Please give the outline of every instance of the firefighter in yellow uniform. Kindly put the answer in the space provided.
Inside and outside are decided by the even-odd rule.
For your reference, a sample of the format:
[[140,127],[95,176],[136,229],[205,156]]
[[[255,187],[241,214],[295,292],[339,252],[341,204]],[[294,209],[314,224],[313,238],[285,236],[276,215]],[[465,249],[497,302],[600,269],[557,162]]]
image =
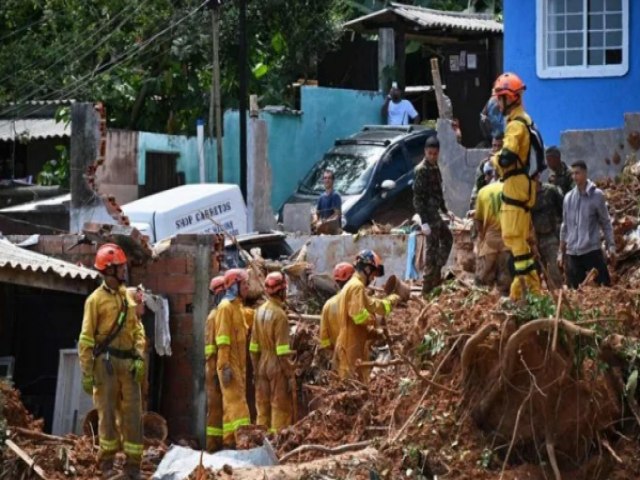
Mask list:
[[[114,244],[105,244],[98,249],[94,266],[102,275],[105,281],[86,300],[82,325],[78,346],[83,389],[92,396],[99,418],[99,451],[98,458],[103,478],[110,478],[115,474],[113,467],[115,455],[122,448],[126,456],[125,473],[128,479],[140,479],[140,464],[143,452],[141,386],[144,375],[144,360],[145,336],[144,329],[136,313],[136,305],[124,286],[127,276],[127,259],[121,248]],[[121,418],[121,433],[117,429],[116,416]]]
[[225,447],[231,448],[235,447],[236,441],[235,434],[239,427],[250,424],[250,415],[246,397],[247,326],[246,313],[242,303],[248,292],[249,288],[247,271],[241,269],[230,269],[224,275],[226,294],[218,306],[215,318],[217,355],[217,371],[223,398],[223,443]]
[[[338,312],[339,292],[326,301],[321,312],[320,331],[320,339],[319,348],[322,350],[333,350],[339,333],[339,317]],[[341,290],[347,282],[352,276],[355,270],[352,264],[345,262],[341,262],[334,267],[333,274],[333,278]]]
[[294,374],[294,369],[289,357],[294,353],[290,348],[288,318],[283,308],[283,304],[286,299],[287,289],[287,283],[282,272],[273,272],[266,276],[264,287],[268,297],[268,301],[257,309],[251,337],[250,349],[256,380],[256,392],[257,424],[266,426],[269,433],[276,433],[292,424],[293,416],[293,410],[291,390],[291,380]]
[[346,284],[339,296],[338,311],[340,322],[340,329],[336,343],[334,354],[334,366],[341,378],[356,378],[364,383],[368,383],[370,368],[357,368],[358,361],[364,361],[368,360],[367,341],[370,337],[369,327],[376,327],[376,314],[384,316],[390,313],[394,304],[400,299],[395,293],[381,300],[369,297],[366,292],[366,286],[370,284],[373,279],[384,275],[384,266],[379,256],[371,250],[363,250],[356,256],[355,272],[351,278]]
[[524,110],[522,103],[522,95],[526,87],[520,78],[512,73],[503,73],[495,82],[493,92],[497,99],[500,110],[506,118],[506,125],[502,149],[493,156],[491,161],[504,184],[500,217],[502,237],[505,245],[511,252],[514,262],[515,275],[510,290],[510,298],[515,301],[523,296],[522,284],[526,287],[530,293],[540,293],[540,281],[530,247],[527,241],[530,235],[531,217],[530,211],[536,200],[536,185],[529,176],[529,155],[531,143],[528,126],[532,126],[532,120]]
[[215,319],[218,304],[219,304],[225,291],[224,286],[224,276],[218,276],[211,280],[209,289],[213,297],[213,308],[210,312],[206,321],[205,332],[205,381],[207,402],[206,450],[211,453],[221,449],[222,445],[223,431],[223,410],[222,395],[216,367],[217,361],[217,347],[215,343],[216,328]]

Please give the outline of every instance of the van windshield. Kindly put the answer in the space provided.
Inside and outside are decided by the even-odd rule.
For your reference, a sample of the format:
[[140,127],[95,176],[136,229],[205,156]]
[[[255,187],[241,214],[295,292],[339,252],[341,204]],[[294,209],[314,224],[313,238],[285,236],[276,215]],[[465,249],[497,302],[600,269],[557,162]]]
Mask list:
[[322,180],[324,171],[328,169],[333,171],[335,175],[334,190],[342,195],[353,195],[360,194],[366,187],[370,179],[377,160],[381,157],[384,151],[384,147],[366,146],[354,146],[347,149],[343,149],[326,154],[321,161],[317,163],[300,184],[299,191],[306,194],[320,194],[324,192],[324,188]]

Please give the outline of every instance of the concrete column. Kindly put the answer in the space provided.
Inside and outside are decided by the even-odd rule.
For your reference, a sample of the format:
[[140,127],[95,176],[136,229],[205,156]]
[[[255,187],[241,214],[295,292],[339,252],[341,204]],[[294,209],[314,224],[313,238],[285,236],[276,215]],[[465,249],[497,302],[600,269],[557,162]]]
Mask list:
[[204,361],[204,334],[205,324],[209,311],[209,293],[208,289],[210,278],[211,254],[212,247],[211,243],[213,237],[209,235],[198,235],[195,250],[195,286],[193,300],[193,342],[194,348],[191,356],[193,380],[193,406],[192,429],[193,433],[200,441],[202,446],[206,444],[206,399]]
[[382,28],[378,30],[378,87],[381,92],[386,93],[390,87],[392,79],[387,75],[385,75],[385,68],[392,68],[395,64],[395,39],[394,30],[390,28]]
[[272,173],[268,158],[268,131],[266,121],[257,117],[252,116],[249,121],[248,130],[247,186],[248,227],[248,231],[266,231],[276,227],[275,217],[271,205]]
[[94,163],[98,157],[99,139],[99,116],[92,103],[76,103],[71,106],[70,174],[70,188],[71,192],[70,221],[69,229],[71,233],[80,233],[85,222],[91,222],[114,223],[113,218],[109,215],[103,202],[87,182],[85,177],[88,167]]

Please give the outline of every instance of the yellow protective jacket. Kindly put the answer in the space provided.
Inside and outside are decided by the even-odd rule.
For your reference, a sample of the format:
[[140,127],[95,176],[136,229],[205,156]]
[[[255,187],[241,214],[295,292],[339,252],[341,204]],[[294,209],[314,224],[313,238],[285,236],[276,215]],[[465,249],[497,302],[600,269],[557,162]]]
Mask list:
[[205,357],[205,362],[209,362],[213,358],[214,358],[217,352],[217,347],[215,338],[216,336],[216,326],[215,319],[217,311],[217,308],[213,308],[210,312],[206,320],[205,327],[205,347],[204,351]]
[[255,318],[251,336],[250,347],[250,351],[258,360],[256,367],[258,375],[265,373],[265,370],[269,370],[277,366],[277,358],[283,356],[289,355],[293,353],[289,344],[289,331],[288,318],[282,306],[282,302],[276,298],[270,297],[268,301],[258,308],[255,314]]
[[358,360],[365,361],[368,355],[366,343],[369,338],[367,327],[376,325],[375,314],[383,315],[390,314],[392,307],[391,302],[385,299],[376,299],[367,295],[364,276],[357,271],[343,288],[338,301],[338,312],[340,323],[340,329],[336,343],[334,354],[334,361],[337,367],[339,375],[343,378],[358,376],[362,381],[367,382],[369,370],[362,368],[356,370],[356,364]]
[[[500,177],[504,182],[503,195],[505,199],[502,210],[522,208],[508,203],[508,198],[522,203],[527,209],[531,209],[535,203],[536,189],[534,184],[525,173],[515,174],[516,171],[524,169],[528,172],[529,166],[530,135],[527,126],[532,124],[532,120],[524,110],[522,105],[518,105],[508,114],[502,149],[492,157],[491,162]],[[507,166],[500,166],[501,160],[509,159],[513,162]],[[527,125],[516,119],[524,119]]]
[[333,348],[336,343],[340,328],[338,311],[339,303],[339,293],[338,293],[326,301],[321,312],[320,331],[319,333],[320,337],[320,349],[329,348]]
[[217,367],[220,372],[224,366],[229,364],[235,370],[242,376],[239,377],[245,379],[246,373],[246,348],[248,327],[246,314],[240,298],[237,298],[232,301],[224,298],[218,306],[215,321],[216,335],[215,337],[217,349]]
[[93,375],[93,348],[105,340],[118,320],[126,298],[126,307],[124,325],[118,334],[109,345],[112,348],[122,350],[133,350],[140,358],[144,358],[145,342],[146,342],[144,328],[139,318],[136,314],[136,303],[123,285],[117,290],[112,290],[104,283],[86,299],[84,313],[78,347],[80,365],[83,375]]

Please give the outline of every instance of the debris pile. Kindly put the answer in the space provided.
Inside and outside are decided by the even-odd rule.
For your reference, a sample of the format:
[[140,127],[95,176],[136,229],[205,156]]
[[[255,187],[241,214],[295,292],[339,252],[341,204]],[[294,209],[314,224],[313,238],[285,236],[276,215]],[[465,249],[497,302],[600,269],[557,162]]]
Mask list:
[[[101,477],[96,464],[97,447],[92,436],[80,436],[69,434],[62,437],[42,433],[43,421],[34,419],[21,402],[19,392],[4,381],[0,381],[0,420],[5,419],[8,436],[6,444],[0,451],[0,479],[35,478],[45,478],[49,480],[61,480],[71,478],[91,479]],[[150,478],[166,451],[166,445],[156,441],[154,446],[145,446],[141,473]],[[121,468],[125,457],[118,457],[116,463]],[[28,471],[34,472],[33,477],[29,476]]]
[[413,302],[397,310],[388,322],[392,346],[386,357],[379,357],[369,386],[353,380],[341,381],[331,373],[325,373],[325,384],[305,385],[310,413],[276,438],[277,453],[288,462],[303,462],[327,453],[320,448],[373,446],[378,452],[375,471],[380,478],[399,478],[410,472],[415,479],[447,474],[448,478],[636,478],[640,472],[636,436],[640,425],[636,390],[640,349],[640,296],[629,289],[584,287],[581,291],[563,291],[561,296],[530,297],[521,305],[505,305],[498,294],[452,281],[442,286],[424,308]]

